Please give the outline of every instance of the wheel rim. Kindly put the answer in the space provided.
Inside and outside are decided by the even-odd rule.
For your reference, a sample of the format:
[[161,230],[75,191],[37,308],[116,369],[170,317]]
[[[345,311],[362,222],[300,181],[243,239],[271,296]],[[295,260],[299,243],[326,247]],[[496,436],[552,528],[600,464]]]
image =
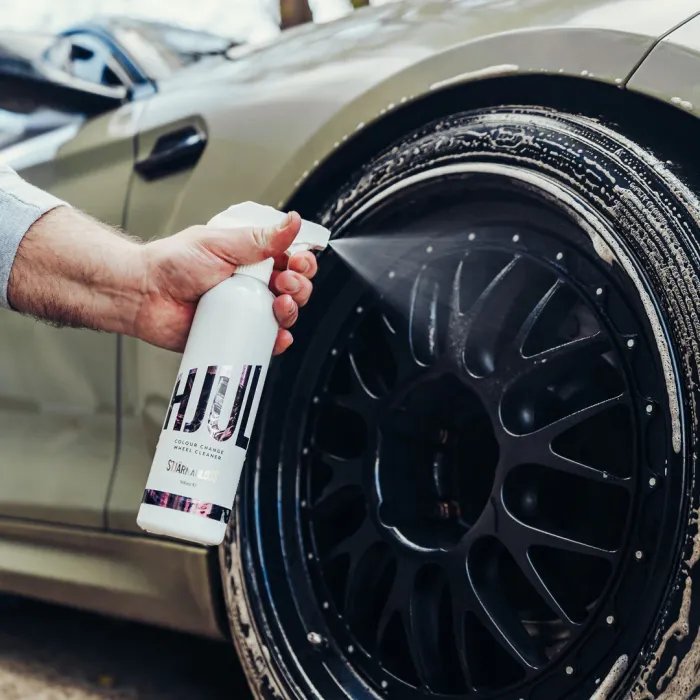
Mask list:
[[[328,340],[323,362],[311,361],[296,383],[315,387],[295,404],[307,418],[297,421],[279,469],[296,477],[281,479],[278,489],[281,541],[306,561],[302,567],[287,566],[294,601],[301,611],[317,606],[306,626],[313,646],[331,645],[342,653],[336,678],[351,670],[362,684],[380,692],[400,689],[404,696],[521,697],[547,674],[554,677],[552,691],[562,696],[587,673],[580,660],[614,653],[615,628],[625,614],[619,592],[647,593],[658,563],[638,520],[673,526],[665,514],[672,499],[670,487],[651,511],[645,500],[651,479],[660,480],[657,460],[675,461],[665,414],[664,383],[646,319],[608,265],[592,253],[587,237],[570,222],[552,220],[546,205],[510,192],[519,216],[516,227],[497,205],[502,194],[466,205],[456,234],[453,213],[442,223],[454,231],[409,248],[401,269],[385,270],[384,301],[369,293],[360,298]],[[299,508],[286,504],[285,482],[298,498]],[[646,456],[653,441],[654,465]]]

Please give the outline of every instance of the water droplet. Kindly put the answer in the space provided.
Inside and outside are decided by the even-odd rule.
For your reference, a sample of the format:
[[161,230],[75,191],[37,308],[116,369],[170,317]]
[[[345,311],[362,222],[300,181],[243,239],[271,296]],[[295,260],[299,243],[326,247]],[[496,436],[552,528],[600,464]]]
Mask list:
[[565,670],[567,675],[572,675],[574,672],[574,668],[571,666],[567,666]]
[[558,252],[556,256],[556,259],[560,261],[563,259],[564,255],[562,252]]
[[627,340],[627,347],[629,348],[633,348],[635,344],[635,343],[634,339],[631,338]]
[[606,621],[608,625],[612,625],[614,623],[615,619],[612,615],[609,615],[606,619]]
[[468,235],[468,239],[471,241],[475,240],[476,236],[476,234],[472,232]]
[[519,236],[520,235],[516,234],[512,237],[512,241],[516,243],[519,241]]
[[596,295],[601,296],[603,293],[603,289],[600,287],[596,289]]

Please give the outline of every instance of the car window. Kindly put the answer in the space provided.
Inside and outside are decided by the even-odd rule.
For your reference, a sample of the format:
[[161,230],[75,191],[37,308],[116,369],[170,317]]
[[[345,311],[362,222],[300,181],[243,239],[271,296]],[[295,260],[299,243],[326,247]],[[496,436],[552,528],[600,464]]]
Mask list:
[[5,89],[0,95],[0,150],[35,137],[57,130],[68,125],[80,123],[83,119],[82,115],[54,109],[42,104],[37,98],[12,96]]
[[53,67],[75,78],[105,87],[113,87],[124,86],[128,85],[128,79],[114,58],[108,46],[96,37],[86,34],[76,34],[60,37],[47,51],[44,60]]

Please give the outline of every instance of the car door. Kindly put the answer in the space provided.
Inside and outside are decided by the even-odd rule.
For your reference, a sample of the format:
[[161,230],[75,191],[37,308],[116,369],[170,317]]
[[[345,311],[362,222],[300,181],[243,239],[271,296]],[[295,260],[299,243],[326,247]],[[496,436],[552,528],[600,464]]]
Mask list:
[[[99,528],[104,527],[104,510],[115,460],[118,344],[117,336],[81,330],[55,328],[4,310],[0,314],[0,472],[0,516]],[[133,163],[133,137],[142,104],[132,101],[97,115],[81,113],[81,106],[94,103],[95,94],[81,99],[45,84],[11,78],[0,83],[0,162],[12,165],[23,177],[101,220],[120,227]],[[112,74],[100,69],[100,60],[106,67],[109,56],[100,59],[99,52],[107,49],[94,42],[75,50],[70,37],[54,49],[65,53],[67,82],[79,72],[77,84],[97,80],[97,100],[116,87]],[[112,84],[99,88],[102,75]],[[91,111],[104,112],[104,107],[91,106]],[[85,65],[70,65],[81,60]]]

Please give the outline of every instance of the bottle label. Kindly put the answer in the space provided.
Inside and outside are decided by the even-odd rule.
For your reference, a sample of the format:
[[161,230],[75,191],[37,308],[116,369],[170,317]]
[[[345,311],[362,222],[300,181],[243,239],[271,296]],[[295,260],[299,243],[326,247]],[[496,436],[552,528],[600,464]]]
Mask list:
[[148,482],[142,503],[181,511],[225,522],[231,517],[231,507],[244,461],[264,382],[265,366],[261,364],[245,364],[235,369],[232,365],[212,365],[181,371],[177,378],[166,414]]
[[226,523],[228,523],[231,515],[231,509],[218,505],[201,501],[184,496],[151,489],[146,489],[143,496],[142,503],[168,508],[197,515]]

